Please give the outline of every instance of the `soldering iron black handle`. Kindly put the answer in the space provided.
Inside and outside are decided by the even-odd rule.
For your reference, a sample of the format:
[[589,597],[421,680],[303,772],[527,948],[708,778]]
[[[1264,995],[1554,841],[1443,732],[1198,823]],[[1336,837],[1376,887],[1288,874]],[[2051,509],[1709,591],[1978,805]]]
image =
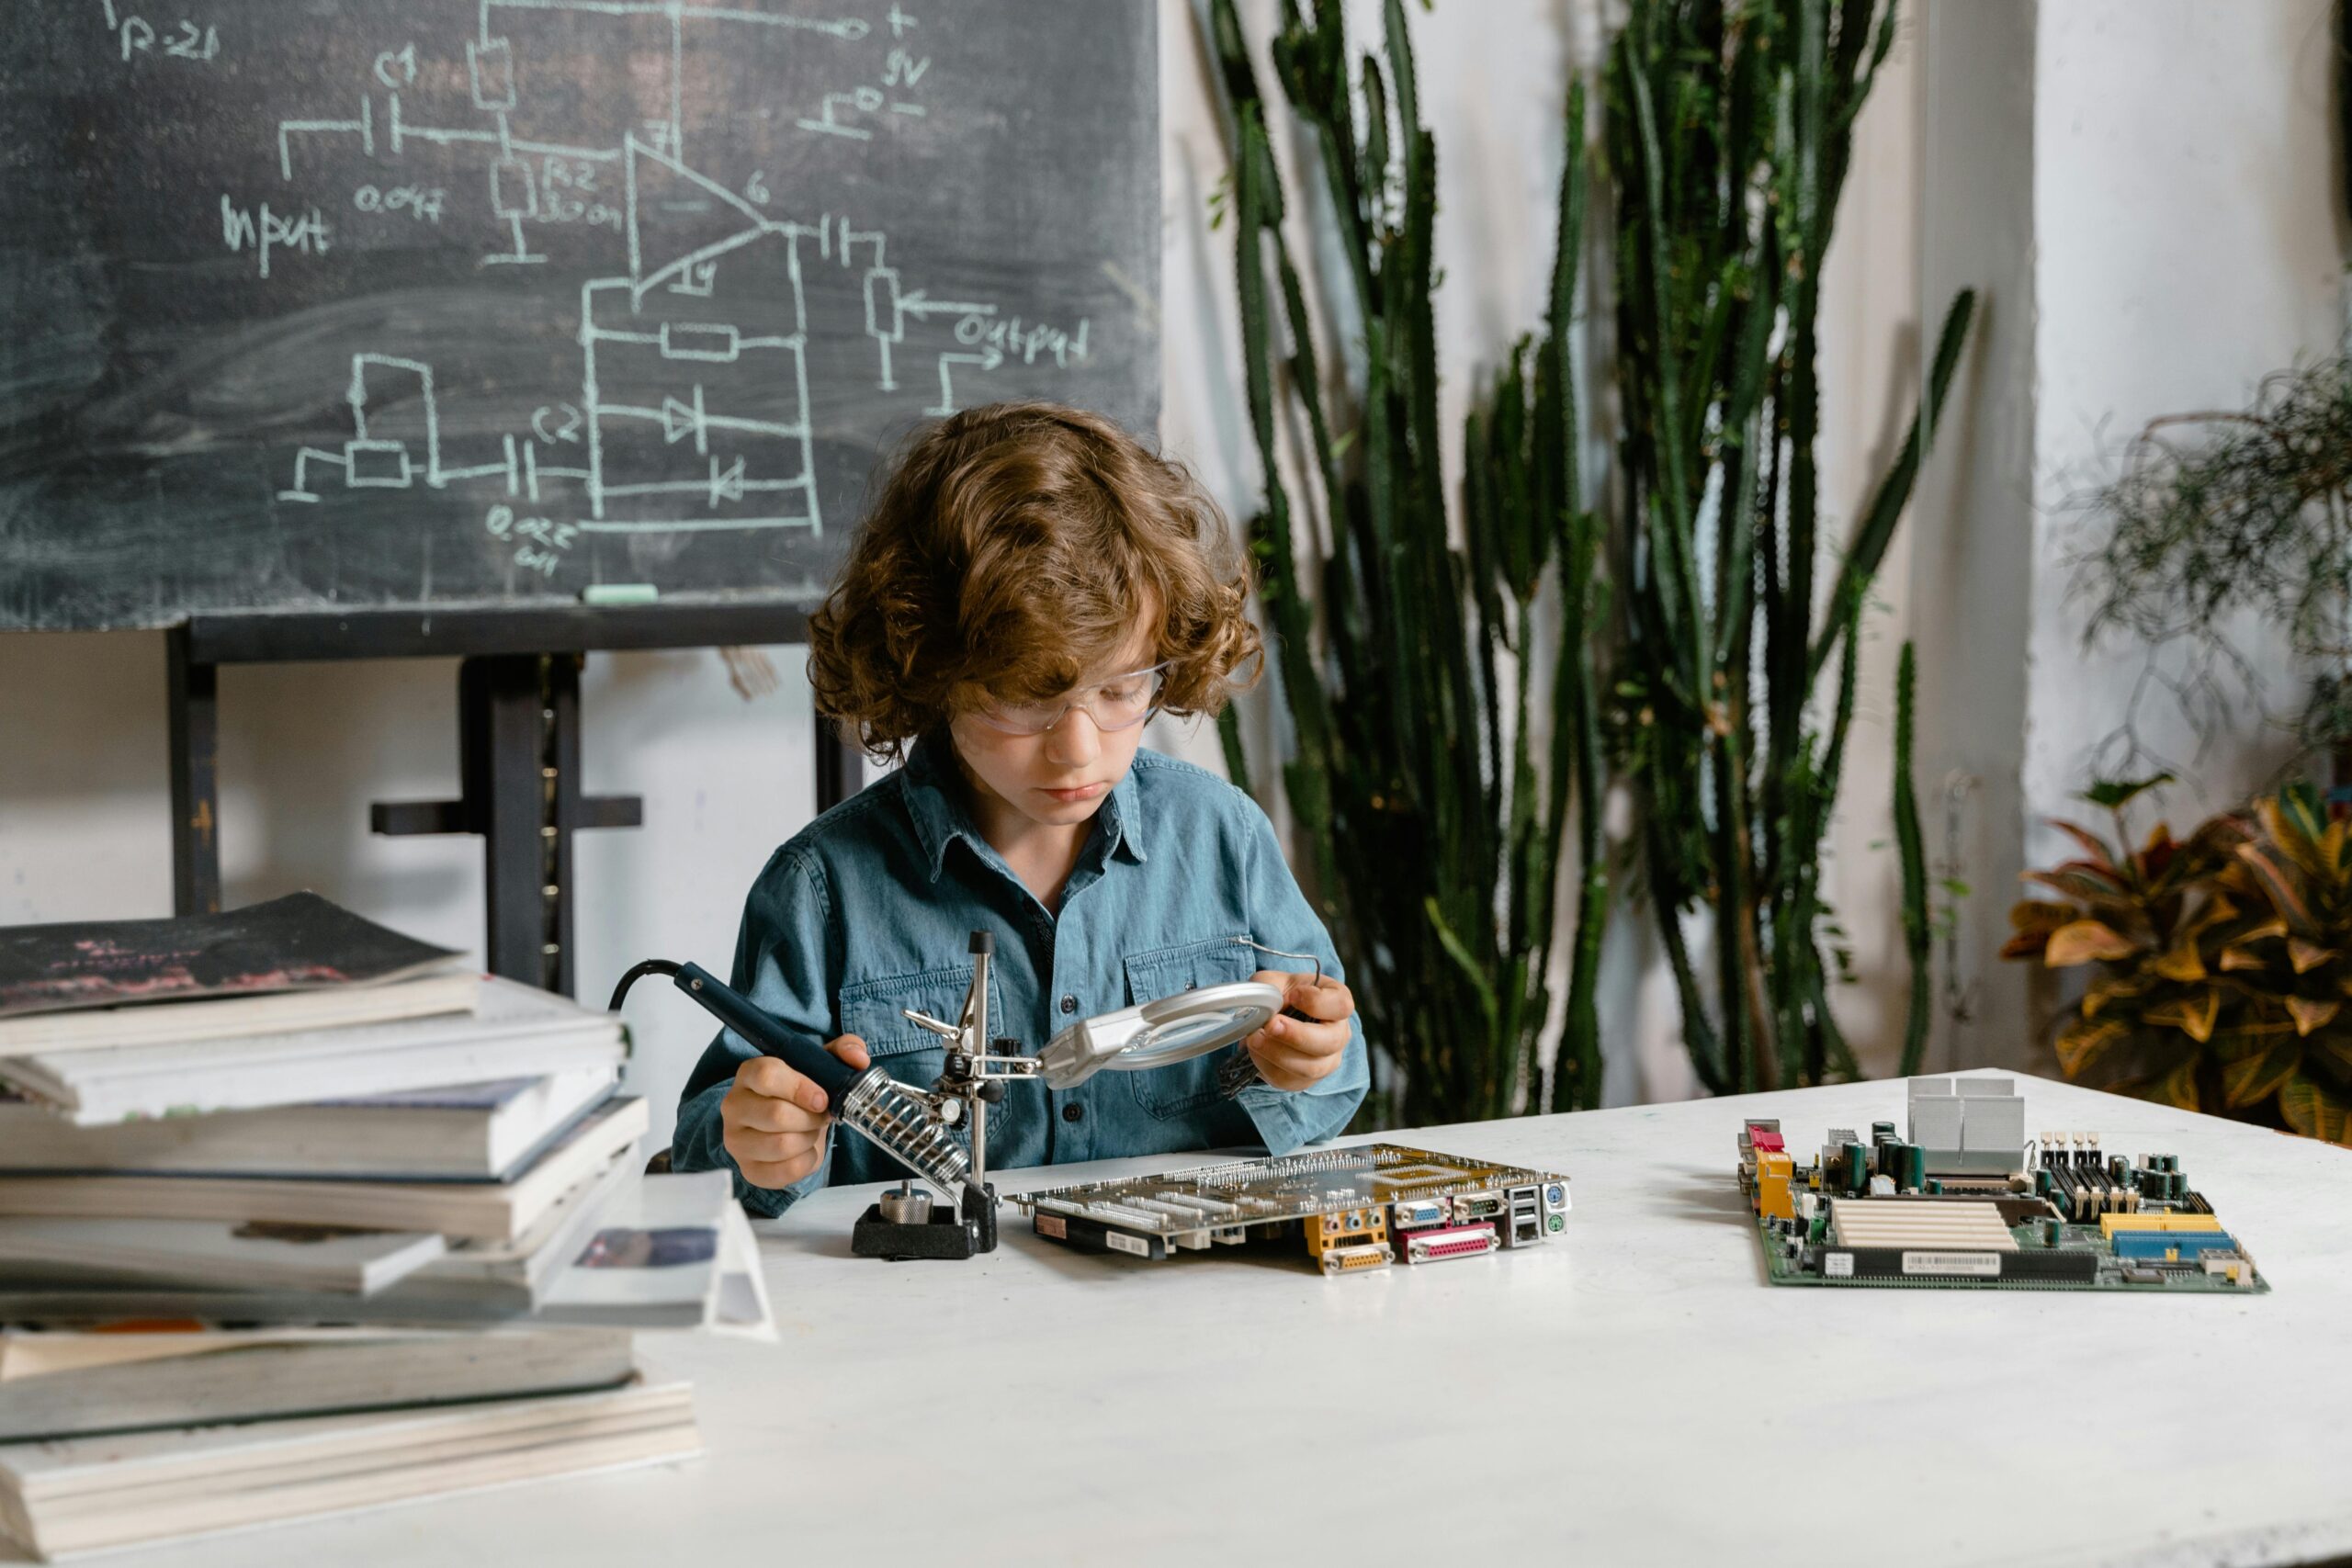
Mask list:
[[852,1066],[785,1025],[696,964],[680,964],[673,978],[677,987],[763,1053],[776,1057],[817,1084],[826,1093],[830,1111],[865,1072]]

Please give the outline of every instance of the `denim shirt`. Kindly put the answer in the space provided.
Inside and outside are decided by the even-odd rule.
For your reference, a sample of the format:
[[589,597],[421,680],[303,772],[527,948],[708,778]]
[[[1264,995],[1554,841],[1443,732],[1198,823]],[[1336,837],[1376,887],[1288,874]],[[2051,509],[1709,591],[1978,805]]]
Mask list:
[[[924,1089],[944,1071],[945,1042],[903,1017],[903,1009],[954,1020],[969,984],[971,932],[993,934],[990,1032],[1032,1055],[1068,1023],[1200,986],[1245,979],[1261,968],[1311,972],[1310,964],[1261,954],[1236,938],[1319,957],[1325,973],[1344,979],[1328,933],[1290,874],[1270,821],[1248,795],[1203,770],[1145,749],[1105,799],[1055,915],[1022,883],[966,812],[953,759],[926,740],[899,770],[819,818],[776,852],[750,890],[730,982],[761,1007],[819,1043],[853,1032],[890,1077]],[[1284,1153],[1342,1130],[1369,1088],[1362,1023],[1351,1018],[1351,1039],[1340,1066],[1303,1092],[1257,1084],[1227,1099],[1216,1074],[1240,1045],[1152,1071],[1102,1071],[1071,1090],[1050,1091],[1040,1078],[1012,1082],[988,1119],[989,1170],[1239,1145]],[[682,1095],[673,1146],[676,1169],[735,1168],[724,1147],[720,1103],[751,1047],[723,1030],[702,1055]],[[753,1188],[736,1173],[736,1193],[754,1213],[773,1215],[820,1185],[898,1180],[904,1169],[865,1137],[836,1130],[819,1169],[787,1190]]]

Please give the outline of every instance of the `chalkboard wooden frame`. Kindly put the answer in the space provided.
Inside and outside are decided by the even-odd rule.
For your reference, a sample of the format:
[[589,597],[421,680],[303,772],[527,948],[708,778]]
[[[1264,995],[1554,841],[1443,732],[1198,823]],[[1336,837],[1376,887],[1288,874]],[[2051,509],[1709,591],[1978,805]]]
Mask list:
[[634,606],[599,606],[565,603],[487,610],[470,607],[447,614],[407,608],[320,613],[200,614],[189,616],[183,626],[191,659],[209,664],[311,661],[389,658],[472,656],[759,645],[805,641],[809,605],[782,600],[672,600]]

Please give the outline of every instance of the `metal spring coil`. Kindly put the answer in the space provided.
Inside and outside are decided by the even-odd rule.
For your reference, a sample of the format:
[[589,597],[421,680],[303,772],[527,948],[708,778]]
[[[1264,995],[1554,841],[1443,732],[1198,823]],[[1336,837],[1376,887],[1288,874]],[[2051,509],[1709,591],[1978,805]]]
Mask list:
[[874,1071],[860,1080],[836,1111],[841,1122],[857,1130],[917,1173],[952,1191],[963,1185],[970,1171],[970,1156],[932,1115],[928,1106],[888,1076]]

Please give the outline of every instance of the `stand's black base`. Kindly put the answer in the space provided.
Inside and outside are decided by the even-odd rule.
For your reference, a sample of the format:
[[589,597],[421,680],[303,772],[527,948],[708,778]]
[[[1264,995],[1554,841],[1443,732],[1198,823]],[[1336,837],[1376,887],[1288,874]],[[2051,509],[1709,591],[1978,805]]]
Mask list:
[[853,1255],[895,1260],[929,1259],[960,1260],[994,1250],[997,1242],[996,1197],[992,1184],[979,1190],[965,1188],[959,1214],[936,1207],[926,1223],[898,1224],[883,1218],[879,1202],[870,1205],[853,1226]]

